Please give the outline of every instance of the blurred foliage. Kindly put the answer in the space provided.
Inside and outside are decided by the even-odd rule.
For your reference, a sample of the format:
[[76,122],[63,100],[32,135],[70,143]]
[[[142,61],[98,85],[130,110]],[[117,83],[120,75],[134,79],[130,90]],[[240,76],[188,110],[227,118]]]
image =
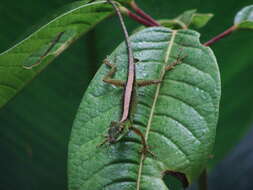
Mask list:
[[[19,189],[34,190],[47,189],[62,190],[67,189],[67,147],[73,119],[84,91],[101,62],[123,39],[118,23],[117,18],[111,18],[101,24],[87,36],[81,39],[62,55],[58,58],[36,79],[0,111],[0,149],[1,155],[0,168],[2,172],[0,183],[0,189],[15,190]],[[222,97],[219,126],[218,127],[215,154],[212,164],[216,163],[228,153],[234,145],[238,143],[248,130],[253,118],[253,110],[251,105],[253,96],[253,90],[251,82],[253,78],[252,72],[253,68],[253,56],[251,52],[253,48],[253,31],[240,31],[212,46],[220,66],[222,78]],[[234,15],[244,6],[253,4],[253,0],[238,1],[234,0],[208,0],[204,2],[199,0],[179,1],[167,0],[137,0],[141,7],[157,19],[173,18],[186,10],[197,8],[200,13],[213,13],[214,17],[206,27],[201,30],[203,43],[215,35],[223,31],[233,24]],[[33,0],[13,1],[1,0],[0,7],[0,52],[10,47],[25,33],[29,34],[30,28],[40,20],[65,4],[74,1],[66,0]],[[132,30],[139,25],[128,19],[128,30]]]
[[1,98],[0,101],[0,109],[28,83],[59,55],[73,43],[93,28],[100,22],[113,14],[113,10],[111,6],[103,2],[86,3],[90,0],[84,0],[66,5],[63,10],[41,26],[34,32],[26,38],[9,49],[0,54],[0,86],[1,84],[0,93]]
[[[215,167],[215,172],[212,173],[209,177],[209,182],[210,190],[215,189],[222,189],[249,190],[253,189],[252,177],[253,175],[253,166],[252,162],[253,158],[253,149],[252,142],[253,128],[252,128],[245,138],[241,141],[239,145],[236,145],[236,148],[231,152],[227,158],[226,158]],[[239,160],[240,164],[236,164],[234,163],[238,163]]]

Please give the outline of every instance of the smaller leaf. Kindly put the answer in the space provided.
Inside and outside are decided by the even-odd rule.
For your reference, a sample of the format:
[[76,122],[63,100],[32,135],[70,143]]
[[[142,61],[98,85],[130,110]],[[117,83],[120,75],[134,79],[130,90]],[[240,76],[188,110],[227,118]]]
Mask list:
[[201,28],[205,26],[214,15],[210,13],[203,14],[201,13],[197,13],[193,15],[192,21],[190,27],[191,28]]
[[196,12],[195,8],[194,10],[189,10],[182,13],[184,14],[179,15],[176,19],[182,22],[187,26],[189,26],[191,23],[195,13],[196,13]]
[[175,29],[182,29],[180,28],[186,29],[190,28],[197,29],[205,26],[208,22],[213,16],[214,15],[209,13],[205,14],[197,13],[196,12],[195,8],[194,10],[188,10],[184,12],[180,15],[174,19],[166,20],[160,20],[160,22],[163,26]]
[[234,22],[234,23],[237,27],[239,29],[253,29],[253,5],[252,5],[245,7],[239,11],[235,17]]

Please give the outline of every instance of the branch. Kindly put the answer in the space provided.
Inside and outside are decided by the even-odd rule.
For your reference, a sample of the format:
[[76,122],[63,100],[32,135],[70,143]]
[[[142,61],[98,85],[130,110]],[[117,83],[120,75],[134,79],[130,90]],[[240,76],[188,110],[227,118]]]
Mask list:
[[142,24],[149,27],[156,26],[157,26],[157,25],[139,16],[131,11],[125,7],[121,6],[120,8],[119,6],[120,11],[124,14],[125,14],[134,20],[140,23],[141,24]]
[[234,25],[222,33],[213,38],[207,42],[202,45],[206,46],[209,46],[213,44],[227,36],[231,34],[238,28],[236,27],[238,26]]
[[208,190],[208,180],[207,169],[205,169],[201,174],[198,180],[198,190]]
[[130,5],[137,14],[141,16],[148,21],[154,25],[152,26],[161,26],[158,22],[149,15],[143,11],[143,10],[139,8],[137,4],[136,4],[134,0],[132,1],[131,1]]

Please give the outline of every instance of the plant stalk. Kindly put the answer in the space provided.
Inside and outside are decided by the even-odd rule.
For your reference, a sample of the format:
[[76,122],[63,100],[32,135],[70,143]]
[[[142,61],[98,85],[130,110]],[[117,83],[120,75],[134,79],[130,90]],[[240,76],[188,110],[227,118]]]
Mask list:
[[134,20],[140,23],[141,24],[142,24],[149,27],[156,26],[155,24],[139,16],[128,9],[122,6],[118,8],[120,9],[120,11],[124,14],[125,14]]
[[152,24],[154,25],[152,26],[160,26],[160,24],[154,19],[149,15],[143,11],[143,10],[139,8],[137,4],[136,4],[134,0],[130,2],[130,5],[136,13],[142,17],[146,20],[150,22]]
[[198,190],[208,190],[208,178],[207,169],[205,169],[201,174],[198,180]]
[[238,26],[234,25],[222,33],[216,36],[207,42],[202,45],[206,46],[210,46],[218,41],[231,34],[238,28],[236,27]]

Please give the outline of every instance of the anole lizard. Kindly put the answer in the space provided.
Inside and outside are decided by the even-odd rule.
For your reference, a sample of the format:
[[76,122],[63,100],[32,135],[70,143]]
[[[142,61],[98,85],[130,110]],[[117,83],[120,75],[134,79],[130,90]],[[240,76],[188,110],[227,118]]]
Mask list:
[[[147,143],[144,136],[140,130],[133,126],[133,105],[135,101],[136,95],[136,87],[152,85],[153,84],[157,84],[161,82],[161,80],[146,80],[136,81],[136,68],[135,63],[138,61],[134,59],[133,52],[131,46],[129,36],[121,14],[116,4],[110,0],[106,1],[111,4],[115,10],[119,18],[125,37],[126,44],[128,56],[128,67],[127,80],[126,82],[118,80],[112,79],[112,77],[116,71],[116,66],[112,64],[111,65],[107,59],[103,62],[111,68],[110,72],[104,77],[103,81],[107,83],[112,84],[116,86],[124,87],[123,99],[122,112],[121,118],[118,122],[112,121],[106,138],[104,142],[99,145],[104,145],[107,141],[110,145],[116,143],[130,130],[137,134],[141,139],[143,146],[142,152],[146,153],[149,152],[151,153],[148,148]],[[171,70],[175,65],[179,63],[181,59],[178,59],[177,61],[170,65],[166,67],[166,70]]]

